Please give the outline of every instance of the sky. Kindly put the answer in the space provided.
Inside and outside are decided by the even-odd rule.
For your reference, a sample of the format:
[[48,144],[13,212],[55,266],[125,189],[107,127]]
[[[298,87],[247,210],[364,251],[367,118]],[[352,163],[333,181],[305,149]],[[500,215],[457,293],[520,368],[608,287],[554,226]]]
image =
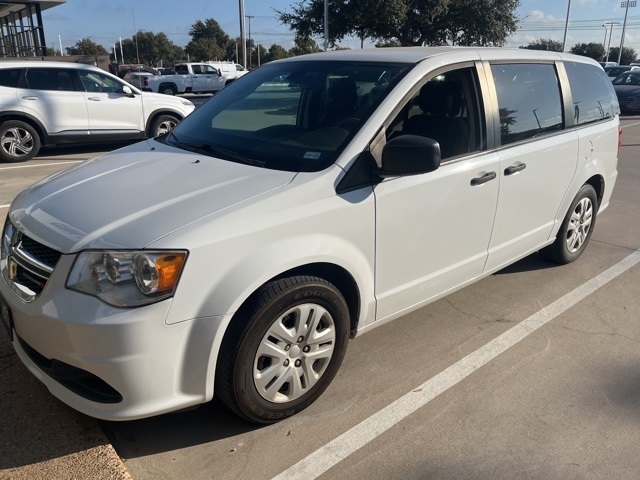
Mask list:
[[[47,46],[59,50],[61,43],[63,49],[86,37],[110,50],[119,38],[131,38],[137,29],[157,33],[164,32],[176,45],[185,46],[189,41],[188,29],[198,20],[215,19],[230,37],[236,37],[240,35],[239,0],[111,0],[67,0],[67,3],[44,11],[43,16]],[[521,21],[519,30],[507,40],[508,46],[517,47],[542,38],[563,42],[565,23],[569,6],[569,27],[566,43],[566,51],[578,43],[605,43],[605,34],[610,47],[620,47],[625,11],[620,0],[521,0],[517,13]],[[300,0],[244,0],[245,34],[267,48],[274,43],[290,48],[293,44],[294,33],[277,21],[275,10],[288,11]],[[640,1],[638,7],[629,7],[624,46],[633,48],[640,54]],[[360,48],[360,41],[356,39],[345,39],[340,45],[349,48]],[[606,23],[613,23],[613,28],[602,26]],[[322,45],[322,38],[317,38],[318,45]]]

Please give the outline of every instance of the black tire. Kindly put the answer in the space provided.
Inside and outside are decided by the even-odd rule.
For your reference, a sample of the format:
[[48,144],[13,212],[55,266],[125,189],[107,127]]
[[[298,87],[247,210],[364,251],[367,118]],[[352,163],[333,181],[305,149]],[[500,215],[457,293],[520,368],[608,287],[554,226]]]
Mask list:
[[552,261],[559,264],[567,264],[573,262],[582,254],[586,247],[592,234],[595,225],[598,206],[598,201],[596,193],[593,187],[588,184],[584,184],[575,197],[564,219],[554,243],[543,249],[541,253],[547,258]]
[[350,321],[347,304],[338,289],[324,279],[307,276],[297,276],[279,280],[265,285],[233,319],[223,339],[217,364],[215,388],[216,395],[235,413],[252,423],[271,424],[293,415],[307,407],[317,399],[332,381],[342,362],[347,347]]
[[166,114],[165,115],[161,115],[156,118],[153,123],[150,130],[150,136],[155,137],[166,134],[171,130],[178,124],[180,120],[176,117],[172,115]]
[[167,95],[171,95],[173,96],[177,94],[177,89],[176,87],[172,85],[162,84],[159,89],[159,93],[161,93]]
[[34,128],[30,125],[24,122],[17,120],[12,120],[4,122],[0,126],[0,160],[7,162],[21,162],[26,161],[34,157],[39,151],[41,146],[39,136]]

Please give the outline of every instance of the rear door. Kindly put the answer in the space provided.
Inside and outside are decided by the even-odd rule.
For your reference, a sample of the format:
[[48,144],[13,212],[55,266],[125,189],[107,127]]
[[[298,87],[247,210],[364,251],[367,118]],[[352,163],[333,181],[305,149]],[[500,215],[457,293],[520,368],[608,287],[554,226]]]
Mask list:
[[26,71],[24,81],[18,88],[17,93],[18,99],[24,111],[40,120],[49,135],[53,136],[68,135],[74,135],[87,136],[89,131],[88,112],[85,98],[74,82],[74,71],[68,68],[30,67]]
[[544,63],[492,63],[488,72],[493,78],[497,104],[493,108],[500,125],[496,128],[499,159],[500,191],[493,231],[489,248],[489,256],[485,270],[492,270],[507,264],[515,259],[536,250],[549,239],[559,208],[576,172],[578,153],[577,135],[575,131],[565,129],[564,112],[557,67],[554,62]]

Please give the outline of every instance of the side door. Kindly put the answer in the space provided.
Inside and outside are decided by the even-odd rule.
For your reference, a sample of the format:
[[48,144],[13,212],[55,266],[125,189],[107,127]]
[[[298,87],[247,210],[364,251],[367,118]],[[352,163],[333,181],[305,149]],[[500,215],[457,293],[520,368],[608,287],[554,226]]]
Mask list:
[[557,66],[553,63],[492,63],[487,73],[492,76],[496,94],[495,117],[499,122],[497,143],[500,160],[499,172],[501,186],[486,270],[494,270],[536,250],[549,239],[561,204],[575,175],[578,157],[578,144],[576,131],[565,129],[564,111]]
[[145,129],[143,106],[141,95],[126,96],[122,90],[125,84],[114,77],[94,70],[78,70],[77,72],[85,91],[84,95],[87,106],[89,127],[92,135],[121,134],[139,134],[141,137]]
[[74,71],[68,68],[30,67],[25,71],[25,76],[18,88],[17,93],[18,99],[24,111],[40,120],[51,137],[72,135],[87,136],[89,131],[88,112],[85,97],[74,81]]
[[210,65],[204,64],[192,65],[193,73],[193,83],[192,90],[195,92],[210,92],[220,89],[216,86],[220,83],[220,76],[217,69]]
[[378,307],[377,321],[397,316],[405,309],[419,305],[469,282],[481,274],[485,265],[499,191],[498,162],[496,155],[487,149],[486,114],[481,92],[482,71],[473,63],[437,71],[422,83],[387,128],[388,140],[400,135],[421,135],[438,141],[442,154],[441,165],[436,171],[420,175],[386,179],[375,187],[376,211],[376,261],[375,288]]

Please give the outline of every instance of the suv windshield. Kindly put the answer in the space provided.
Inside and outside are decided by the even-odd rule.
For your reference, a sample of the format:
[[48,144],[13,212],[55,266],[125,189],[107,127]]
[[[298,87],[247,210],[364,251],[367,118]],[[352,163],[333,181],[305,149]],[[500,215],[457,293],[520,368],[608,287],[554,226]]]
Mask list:
[[185,119],[165,140],[175,146],[232,161],[241,161],[274,169],[293,171],[318,171],[332,164],[343,149],[397,82],[414,65],[398,64],[380,64],[349,62],[328,62],[300,60],[265,65],[227,86]]

